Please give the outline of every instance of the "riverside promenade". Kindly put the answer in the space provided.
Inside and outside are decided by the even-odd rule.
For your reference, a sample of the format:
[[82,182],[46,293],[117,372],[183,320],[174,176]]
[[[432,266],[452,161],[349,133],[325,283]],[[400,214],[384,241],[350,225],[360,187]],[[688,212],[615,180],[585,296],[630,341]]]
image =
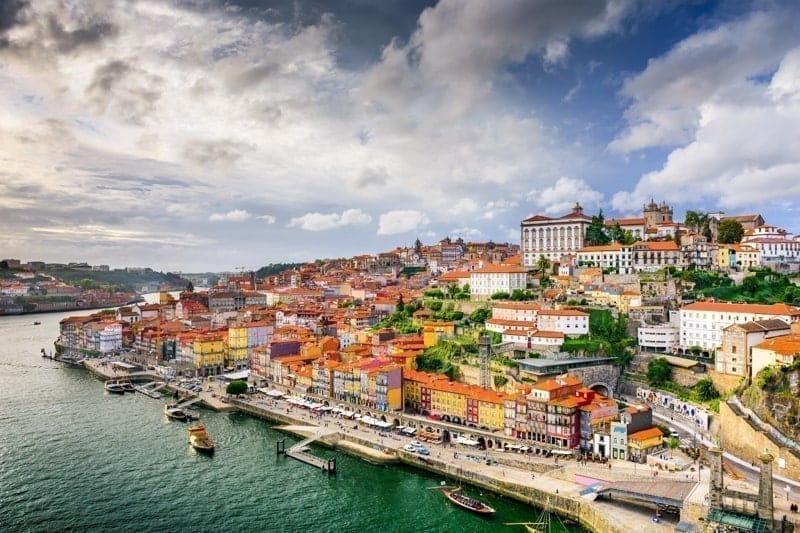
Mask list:
[[[664,515],[658,524],[652,521],[656,506],[628,501],[599,499],[592,501],[580,495],[592,481],[651,480],[652,473],[645,466],[624,462],[614,462],[610,470],[607,465],[593,464],[582,465],[575,461],[557,460],[553,458],[537,458],[511,452],[477,450],[459,445],[425,443],[431,455],[425,456],[403,450],[403,446],[411,442],[413,437],[374,430],[350,420],[312,413],[283,401],[259,395],[248,395],[224,401],[224,384],[211,381],[200,393],[191,393],[186,397],[199,396],[204,406],[219,411],[237,410],[278,424],[277,429],[302,437],[321,435],[316,442],[377,464],[402,463],[440,475],[448,483],[459,482],[481,488],[499,495],[538,507],[544,507],[593,531],[604,533],[620,533],[632,531],[673,531],[678,520],[675,515]],[[160,380],[150,372],[127,372],[102,360],[87,360],[84,364],[87,369],[101,379]],[[686,482],[682,473],[659,472],[658,482]],[[166,390],[182,393],[187,392],[170,384]],[[695,484],[704,489],[707,483]]]

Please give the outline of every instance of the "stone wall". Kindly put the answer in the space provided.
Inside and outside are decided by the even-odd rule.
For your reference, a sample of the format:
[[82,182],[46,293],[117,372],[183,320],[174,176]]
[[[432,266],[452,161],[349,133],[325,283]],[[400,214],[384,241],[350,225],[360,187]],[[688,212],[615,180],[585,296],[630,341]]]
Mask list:
[[[776,458],[774,466],[774,473],[800,482],[800,460],[787,449],[777,445],[763,432],[751,425],[747,419],[738,415],[726,402],[720,402],[720,422],[719,433],[722,449],[744,460],[758,464],[758,457],[765,449]],[[785,460],[785,468],[780,468],[780,459]]]
[[735,389],[741,384],[743,379],[742,376],[738,376],[729,374],[721,373],[711,369],[708,369],[708,376],[713,382],[718,391],[724,396]]
[[615,365],[608,364],[570,370],[569,375],[573,376],[581,380],[584,385],[588,387],[598,383],[604,384],[610,388],[609,392],[609,396],[613,397],[617,395],[621,373],[620,367]]

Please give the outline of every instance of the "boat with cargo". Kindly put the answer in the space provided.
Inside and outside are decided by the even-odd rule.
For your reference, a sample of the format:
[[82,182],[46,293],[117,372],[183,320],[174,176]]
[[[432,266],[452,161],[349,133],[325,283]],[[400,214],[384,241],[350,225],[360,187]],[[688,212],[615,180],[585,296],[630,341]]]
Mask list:
[[463,508],[481,515],[490,516],[495,513],[495,509],[475,498],[470,497],[462,493],[462,487],[442,486],[439,487],[441,491],[451,502]]
[[200,423],[189,427],[188,432],[189,444],[195,449],[201,452],[210,454],[214,452],[215,448],[215,443],[208,433],[204,424]]

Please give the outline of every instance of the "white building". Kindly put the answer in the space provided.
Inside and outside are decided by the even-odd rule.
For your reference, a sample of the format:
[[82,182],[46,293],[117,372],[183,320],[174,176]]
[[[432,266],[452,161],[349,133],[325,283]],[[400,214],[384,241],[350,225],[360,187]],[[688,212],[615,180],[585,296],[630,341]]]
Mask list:
[[627,274],[632,272],[632,248],[629,246],[624,246],[618,243],[614,243],[609,245],[584,247],[577,252],[577,262],[578,266],[598,267],[604,270],[611,269],[620,274]]
[[789,323],[800,319],[800,309],[783,304],[764,305],[760,304],[739,304],[724,302],[697,302],[684,306],[680,310],[680,316],[681,348],[686,349],[697,346],[709,352],[721,346],[723,329],[733,324],[760,320],[779,319]]
[[771,261],[775,260],[786,261],[796,261],[800,260],[800,240],[791,237],[785,230],[769,225],[763,225],[753,229],[747,230],[742,239],[741,243],[750,245],[759,250],[761,261]]
[[543,309],[538,312],[537,323],[537,328],[541,331],[553,331],[560,332],[569,336],[575,336],[589,333],[589,314],[577,310],[569,309],[560,310],[550,309]]
[[497,292],[506,292],[510,294],[516,289],[525,290],[527,287],[528,275],[526,269],[518,266],[508,265],[489,264],[470,273],[470,296],[481,299],[486,298]]
[[675,347],[680,346],[680,331],[678,327],[667,324],[660,324],[656,325],[645,325],[638,328],[637,336],[640,349],[647,351],[670,352]]
[[526,321],[535,324],[538,313],[540,309],[539,305],[534,303],[512,302],[501,302],[492,306],[492,318],[504,320],[521,321]]
[[800,334],[794,333],[770,338],[764,340],[760,343],[752,348],[752,375],[756,376],[761,369],[767,366],[788,366],[793,364],[800,355]]
[[542,254],[551,261],[559,262],[563,254],[573,254],[583,248],[586,231],[591,221],[591,217],[583,214],[583,209],[577,202],[572,211],[558,218],[553,218],[542,215],[536,215],[521,221],[521,253],[523,266],[534,267]]

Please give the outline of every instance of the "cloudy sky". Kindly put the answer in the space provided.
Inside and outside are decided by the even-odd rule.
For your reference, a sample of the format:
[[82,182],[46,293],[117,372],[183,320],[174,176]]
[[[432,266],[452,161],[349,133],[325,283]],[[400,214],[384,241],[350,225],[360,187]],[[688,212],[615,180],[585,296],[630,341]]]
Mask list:
[[649,198],[673,204],[678,220],[689,209],[739,214],[759,212],[771,223],[800,234],[800,7],[793,1],[506,0],[502,1],[342,0],[2,0],[0,12],[0,258],[137,266],[183,272],[253,269],[268,263],[375,253],[415,242],[433,243],[445,237],[518,242],[519,221],[532,214],[563,215],[578,200],[590,215],[602,209],[606,217],[638,215]]

